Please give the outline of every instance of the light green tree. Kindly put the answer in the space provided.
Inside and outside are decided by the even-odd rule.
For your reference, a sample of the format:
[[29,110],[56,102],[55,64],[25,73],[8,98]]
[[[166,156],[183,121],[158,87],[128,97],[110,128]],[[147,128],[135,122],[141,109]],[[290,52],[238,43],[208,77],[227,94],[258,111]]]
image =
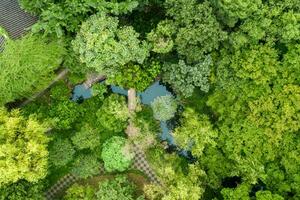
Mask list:
[[70,187],[66,192],[66,195],[64,196],[64,200],[75,200],[73,199],[82,200],[93,200],[95,196],[95,192],[94,188],[88,185],[86,186],[80,185],[76,183]]
[[200,157],[203,153],[205,147],[209,145],[209,146],[213,146],[216,145],[214,139],[217,135],[217,132],[213,130],[212,124],[210,122],[207,116],[203,115],[200,115],[190,108],[186,108],[184,112],[182,113],[181,126],[180,126],[175,129],[173,134],[177,144],[184,148],[186,148],[190,149],[193,155],[196,156]]
[[132,160],[134,155],[131,151],[129,144],[127,143],[125,138],[117,136],[115,136],[110,139],[106,141],[103,145],[101,156],[104,162],[104,166],[106,171],[110,172],[114,171],[118,171],[120,172],[124,171],[132,164]]
[[32,117],[26,118],[22,116],[18,110],[14,110],[8,113],[4,108],[0,108],[0,186],[6,184],[15,183],[22,179],[31,182],[36,182],[46,176],[48,164],[48,153],[47,149],[48,139],[45,133],[46,129],[47,129],[45,125],[40,123]]

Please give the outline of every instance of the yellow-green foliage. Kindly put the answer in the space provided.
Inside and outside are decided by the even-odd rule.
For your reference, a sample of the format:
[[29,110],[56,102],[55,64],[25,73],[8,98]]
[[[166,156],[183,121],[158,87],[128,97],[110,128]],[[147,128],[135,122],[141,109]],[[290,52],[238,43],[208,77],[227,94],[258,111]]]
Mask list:
[[32,182],[36,182],[46,176],[48,164],[48,152],[46,148],[48,142],[48,138],[45,134],[46,128],[43,124],[38,123],[34,118],[27,119],[20,115],[20,111],[15,110],[10,113],[0,107],[0,186],[4,184],[14,183],[22,179]]

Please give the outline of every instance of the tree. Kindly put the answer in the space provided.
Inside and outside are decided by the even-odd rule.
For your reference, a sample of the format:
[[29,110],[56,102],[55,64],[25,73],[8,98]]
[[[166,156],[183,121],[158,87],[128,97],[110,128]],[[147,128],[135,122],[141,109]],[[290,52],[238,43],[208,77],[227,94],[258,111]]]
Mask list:
[[151,102],[151,107],[153,111],[154,115],[154,118],[161,121],[166,121],[172,118],[175,114],[177,110],[177,104],[173,97],[169,95],[164,96],[156,97],[152,103]]
[[214,139],[217,135],[216,131],[214,131],[212,126],[207,116],[197,114],[194,110],[190,108],[186,108],[184,112],[182,113],[181,126],[177,127],[174,132],[174,137],[178,145],[184,148],[186,148],[190,149],[193,155],[196,156],[200,157],[203,153],[205,147],[209,145],[210,146],[216,145]]
[[94,188],[88,185],[86,186],[80,185],[76,183],[75,183],[66,191],[66,195],[64,196],[64,200],[75,200],[73,199],[82,200],[93,200],[95,195],[95,191]]
[[122,137],[116,136],[115,136],[110,139],[106,141],[103,145],[101,156],[104,162],[104,166],[106,171],[110,172],[115,171],[120,171],[120,172],[124,171],[132,164],[132,160],[134,155],[130,152],[130,149],[129,144],[126,144],[126,139]]
[[109,1],[85,0],[77,0],[79,1],[67,0],[58,1],[52,0],[21,0],[20,3],[22,8],[29,12],[33,14],[37,14],[40,16],[40,20],[32,27],[33,31],[36,32],[43,31],[45,35],[50,35],[54,34],[58,37],[61,37],[65,35],[72,34],[76,33],[78,30],[82,21],[85,21],[90,15],[98,12],[105,13],[122,14],[130,12],[138,6],[138,1],[134,0],[129,0],[114,2]]
[[48,139],[45,133],[47,127],[43,124],[40,123],[32,117],[26,118],[22,116],[18,110],[14,110],[9,113],[4,108],[0,108],[0,185],[16,183],[18,181],[22,179],[31,182],[36,182],[46,176],[48,163],[48,153],[47,149]]
[[22,180],[18,181],[18,182],[6,185],[0,187],[0,199],[3,200],[44,200],[43,186],[41,182],[37,183],[32,183]]
[[123,66],[131,62],[142,64],[148,55],[148,44],[144,41],[138,40],[139,34],[135,32],[133,28],[130,26],[119,27],[119,19],[103,14],[98,14],[90,17],[87,21],[83,23],[80,30],[77,34],[76,38],[73,42],[74,51],[78,53],[81,61],[91,70],[103,74],[108,75],[118,71],[120,66]]
[[135,88],[136,90],[141,92],[145,90],[154,80],[158,75],[160,71],[160,64],[155,61],[151,61],[153,62],[148,62],[142,65],[132,64],[130,64],[120,67],[120,71],[110,75],[107,80],[108,83],[111,84],[120,86],[124,88]]
[[100,173],[100,163],[95,155],[87,155],[81,154],[75,159],[71,172],[76,176],[82,178],[86,178],[94,176]]
[[100,141],[101,139],[99,131],[87,124],[84,124],[80,130],[79,132],[75,133],[75,134],[71,139],[74,145],[80,150],[84,149],[88,149],[92,150],[98,146],[100,145]]
[[284,200],[284,198],[279,195],[275,194],[273,194],[269,191],[260,191],[256,193],[256,199],[259,200]]
[[221,192],[224,199],[225,200],[250,200],[249,193],[250,192],[249,185],[245,184],[241,184],[236,188],[233,189],[229,188],[223,188]]
[[98,121],[104,129],[114,132],[120,132],[125,129],[126,125],[127,125],[127,121],[129,117],[129,113],[125,100],[125,98],[116,94],[113,94],[104,100],[103,104],[96,114],[98,118]]
[[202,91],[207,92],[208,92],[209,88],[209,83],[208,78],[210,73],[210,69],[209,68],[211,64],[211,57],[207,56],[203,62],[195,65],[187,65],[183,60],[179,60],[178,64],[172,64],[166,63],[164,67],[163,68],[163,80],[168,83],[171,84],[172,87],[176,92],[184,97],[189,97],[193,94],[195,87],[199,87]]
[[83,108],[78,106],[75,102],[73,102],[68,99],[63,99],[65,100],[53,101],[52,103],[48,109],[49,109],[48,117],[50,117],[54,127],[57,129],[71,129],[73,124],[82,116],[84,112]]
[[120,200],[118,199],[127,200],[132,200],[136,199],[138,200],[142,200],[145,198],[141,197],[135,198],[134,192],[135,193],[136,186],[132,183],[124,176],[119,175],[114,178],[115,179],[110,180],[106,180],[102,182],[99,183],[99,188],[97,192],[96,193],[96,199],[99,200]]
[[255,12],[256,12],[260,9],[262,5],[262,1],[260,0],[256,0],[252,1],[248,0],[231,0],[227,1],[221,0],[213,0],[213,5],[217,8],[218,12],[218,13],[223,20],[228,26],[233,27],[239,19],[245,19],[250,16]]
[[5,47],[4,51],[0,55],[0,68],[1,72],[0,83],[0,106],[17,99],[29,97],[35,93],[45,88],[53,78],[54,70],[58,68],[62,61],[62,57],[64,53],[64,47],[63,43],[56,40],[50,42],[47,39],[36,36],[27,35],[21,39],[15,40],[10,40],[6,41]]
[[69,139],[64,139],[58,138],[56,139],[55,139],[50,147],[50,152],[49,159],[52,165],[59,167],[66,165],[73,160],[75,152],[74,148]]
[[148,34],[148,40],[152,42],[154,51],[158,53],[165,53],[169,52],[173,49],[177,51],[178,54],[186,57],[188,62],[198,62],[206,57],[204,56],[219,48],[219,42],[226,40],[226,33],[222,30],[220,25],[213,14],[212,8],[209,2],[199,3],[195,0],[167,0],[166,2],[167,16],[171,19],[162,21],[158,24],[157,29]]
[[188,173],[183,175],[183,172],[179,170],[180,171],[175,171],[172,167],[168,166],[164,167],[160,170],[160,177],[163,178],[164,184],[163,186],[158,185],[154,184],[146,185],[144,189],[145,191],[146,197],[152,200],[199,200],[203,194],[204,190],[201,186],[200,178],[204,175],[204,172],[198,168],[192,165],[188,166]]

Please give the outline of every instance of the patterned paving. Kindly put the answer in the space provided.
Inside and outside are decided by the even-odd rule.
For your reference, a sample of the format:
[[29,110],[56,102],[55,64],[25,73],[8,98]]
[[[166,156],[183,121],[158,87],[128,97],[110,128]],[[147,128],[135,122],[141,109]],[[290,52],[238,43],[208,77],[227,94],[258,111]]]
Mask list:
[[47,200],[51,200],[55,199],[56,196],[60,193],[68,188],[78,180],[79,179],[75,176],[71,174],[68,174],[63,177],[55,184],[45,193],[45,196]]
[[14,39],[19,37],[26,32],[26,28],[27,28],[34,24],[37,20],[37,18],[32,16],[27,13],[24,12],[20,7],[18,3],[18,0],[0,0],[0,26],[4,27],[12,38]]
[[[77,177],[76,176],[71,174],[67,174],[58,181],[51,187],[45,192],[45,196],[47,200],[51,200],[56,199],[57,195],[63,192],[73,185],[73,184],[79,180],[81,179]],[[100,170],[99,174],[104,174],[105,172],[105,171],[102,165],[101,165],[99,169]]]
[[161,182],[160,182],[152,168],[150,166],[146,158],[146,156],[145,154],[138,146],[134,145],[134,151],[135,155],[134,159],[133,168],[139,170],[143,172],[147,175],[151,182],[157,184],[161,184]]

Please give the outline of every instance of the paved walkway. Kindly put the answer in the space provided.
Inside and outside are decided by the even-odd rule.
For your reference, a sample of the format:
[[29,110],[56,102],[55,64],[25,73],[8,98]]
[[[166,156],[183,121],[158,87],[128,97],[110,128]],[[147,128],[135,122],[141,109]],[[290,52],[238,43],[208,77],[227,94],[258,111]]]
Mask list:
[[146,156],[144,152],[136,145],[134,145],[134,154],[135,152],[134,162],[132,168],[141,171],[147,175],[151,182],[157,184],[161,184],[160,180],[159,180],[154,171],[150,166],[146,158]]
[[[21,35],[25,33],[27,28],[34,24],[37,20],[37,18],[30,15],[22,10],[19,5],[18,0],[0,0],[0,26],[6,29],[6,30],[9,34],[11,38],[15,39],[20,37]],[[1,40],[0,38],[0,42],[1,44]]]
[[58,194],[66,190],[67,189],[77,181],[80,180],[77,177],[71,174],[68,174],[63,177],[57,182],[48,190],[46,191],[45,196],[47,200],[52,200],[56,198]]

